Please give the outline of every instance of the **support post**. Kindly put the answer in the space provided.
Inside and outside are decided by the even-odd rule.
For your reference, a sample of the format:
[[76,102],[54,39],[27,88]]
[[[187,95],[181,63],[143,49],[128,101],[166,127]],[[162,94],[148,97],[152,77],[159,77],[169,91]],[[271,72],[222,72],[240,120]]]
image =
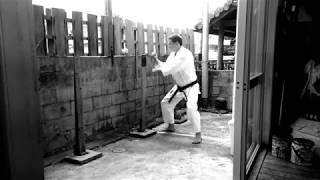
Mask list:
[[208,103],[208,33],[209,29],[208,10],[208,0],[203,0],[203,20],[202,39],[202,59],[201,64],[202,68],[202,105],[205,107],[207,107]]
[[85,140],[83,134],[83,117],[82,100],[81,96],[80,77],[79,73],[80,63],[80,57],[78,56],[76,56],[74,60],[74,87],[75,107],[75,138],[76,136],[74,150],[74,155],[79,156],[83,155],[86,153],[85,150]]
[[218,53],[217,66],[217,70],[222,70],[224,69],[223,60],[224,44],[224,27],[222,23],[220,23],[219,26],[219,32],[218,47]]

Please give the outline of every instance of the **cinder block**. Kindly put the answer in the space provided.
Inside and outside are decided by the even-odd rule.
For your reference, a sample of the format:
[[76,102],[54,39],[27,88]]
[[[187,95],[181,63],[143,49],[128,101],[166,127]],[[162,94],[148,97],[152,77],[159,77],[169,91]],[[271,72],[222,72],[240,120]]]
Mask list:
[[103,95],[101,96],[93,97],[93,105],[94,109],[101,109],[101,108],[109,106],[111,103],[111,95]]
[[72,114],[71,109],[71,102],[67,102],[69,103],[63,103],[48,105],[43,107],[44,112],[44,116],[43,116],[45,120],[56,119],[62,117],[68,116]]
[[93,109],[93,104],[92,100],[93,102],[92,98],[85,98],[85,100],[84,98],[82,102],[83,104],[83,112],[86,112],[94,110]]
[[60,128],[63,130],[70,130],[75,129],[75,116],[66,116],[68,117],[64,117],[57,120],[57,121],[61,121],[61,124],[64,125]]
[[135,88],[134,79],[128,79],[126,80],[122,80],[121,82],[120,91],[127,91],[131,90]]
[[159,96],[154,96],[146,98],[146,107],[154,106],[155,105],[160,103],[159,100]]
[[126,92],[119,92],[121,93],[116,93],[111,95],[112,100],[112,104],[120,104],[125,102],[128,101],[128,93]]
[[136,100],[136,101],[135,105],[136,103],[136,111],[141,110],[142,106],[141,101],[142,103],[141,99],[140,99]]
[[39,93],[40,101],[40,105],[44,105],[56,103],[57,101],[56,89],[54,88],[41,88]]
[[120,111],[121,115],[127,114],[129,112],[135,111],[135,102],[126,102],[128,103],[124,103],[120,105]]
[[128,91],[128,100],[131,101],[135,100],[136,98],[136,92],[138,91],[134,90],[130,90],[132,91]]
[[110,117],[115,117],[120,115],[120,105],[113,105],[109,107],[109,113]]
[[74,87],[72,86],[68,86],[70,87],[58,87],[56,88],[57,100],[59,102],[64,102],[74,100]]
[[146,90],[146,97],[149,97],[154,95],[154,87],[147,87]]
[[129,127],[128,126],[128,124],[125,116],[123,115],[119,116],[117,116],[112,118],[112,123],[114,128],[115,127],[117,129],[121,129]]

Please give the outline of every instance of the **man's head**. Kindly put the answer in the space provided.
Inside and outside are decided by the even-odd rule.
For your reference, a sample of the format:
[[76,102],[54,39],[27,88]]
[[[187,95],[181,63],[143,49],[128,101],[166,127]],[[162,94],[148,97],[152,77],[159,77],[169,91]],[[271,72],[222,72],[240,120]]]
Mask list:
[[168,39],[169,40],[168,43],[169,46],[168,47],[170,51],[172,51],[177,52],[180,48],[182,45],[182,37],[178,34],[173,34],[169,36]]

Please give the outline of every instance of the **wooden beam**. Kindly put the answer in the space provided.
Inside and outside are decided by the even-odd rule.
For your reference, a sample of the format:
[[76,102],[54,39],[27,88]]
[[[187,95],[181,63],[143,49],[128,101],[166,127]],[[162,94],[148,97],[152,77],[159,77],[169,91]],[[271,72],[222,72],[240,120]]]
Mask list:
[[231,6],[229,10],[223,12],[219,15],[220,16],[216,18],[212,18],[210,21],[210,25],[211,25],[215,24],[221,20],[226,16],[234,11],[238,10],[237,9],[237,6],[235,5],[229,5]]
[[33,5],[33,13],[35,32],[35,43],[36,55],[39,56],[45,56],[46,54],[46,40],[45,35],[44,16],[44,10],[42,6]]
[[202,91],[201,91],[203,103],[204,106],[207,106],[208,94],[208,41],[209,35],[208,37],[209,29],[208,8],[208,0],[204,0],[203,7],[203,24],[202,43],[202,59],[201,63],[202,71]]
[[233,20],[222,20],[222,22],[220,23],[222,23],[224,27],[235,26],[236,26],[236,19],[231,19]]
[[98,54],[98,38],[97,21],[97,17],[96,15],[88,14],[88,41],[89,55],[92,56],[97,56]]
[[53,21],[54,33],[55,41],[55,45],[56,55],[59,56],[66,56],[68,51],[68,47],[66,38],[67,34],[67,30],[66,23],[65,18],[66,20],[66,14],[65,10],[61,9],[53,8],[52,11]]
[[82,12],[72,12],[73,25],[73,29],[74,47],[74,55],[76,56],[80,56],[84,55],[84,50],[83,37],[83,33],[82,16]]
[[140,55],[141,55],[145,53],[145,46],[144,31],[144,27],[142,23],[138,23],[137,28],[137,54]]
[[85,146],[83,118],[83,107],[81,90],[80,73],[80,67],[81,69],[80,62],[80,57],[75,55],[73,63],[74,67],[74,86],[75,106],[75,138],[74,155],[79,156],[84,155],[86,150]]
[[135,23],[130,20],[125,20],[126,29],[125,30],[126,43],[128,50],[128,55],[135,55],[134,40],[134,29],[133,29],[135,25],[133,24]]
[[117,16],[113,18],[114,26],[114,51],[115,55],[120,55],[121,53],[122,48],[121,43],[122,39],[121,35],[122,19],[119,17]]
[[220,25],[219,32],[218,47],[218,53],[217,66],[217,70],[223,70],[223,59],[224,43],[224,27],[221,23]]
[[[48,40],[47,38],[48,44],[47,51],[47,55],[52,56],[53,56],[57,53],[56,52],[54,44],[53,29],[53,25],[52,10],[47,8],[46,9],[46,15],[47,19],[46,17],[47,28],[47,32]],[[51,18],[48,18],[49,17]],[[48,20],[49,19],[51,20]]]

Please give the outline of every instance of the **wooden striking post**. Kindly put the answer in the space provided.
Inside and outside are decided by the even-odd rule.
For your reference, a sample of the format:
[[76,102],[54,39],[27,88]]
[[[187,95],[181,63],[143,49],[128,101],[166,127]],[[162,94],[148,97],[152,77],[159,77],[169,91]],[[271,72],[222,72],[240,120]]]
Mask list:
[[80,57],[78,56],[77,55],[74,59],[74,87],[75,107],[75,138],[76,136],[74,150],[74,155],[79,156],[83,155],[86,153],[85,148],[85,141],[83,133],[83,118],[82,99],[81,95],[80,78],[79,70],[80,66]]
[[139,131],[142,132],[144,132],[146,128],[145,124],[146,120],[146,115],[145,117],[146,112],[146,108],[145,104],[146,98],[146,88],[147,84],[146,71],[147,62],[146,57],[147,59],[146,55],[142,55],[141,62],[141,78],[142,86],[141,84],[142,94],[142,103],[141,101],[142,114],[140,123],[140,127]]
[[208,33],[209,29],[208,10],[208,0],[203,0],[203,20],[202,39],[202,59],[201,63],[202,71],[202,98],[203,106],[206,107],[208,102],[208,60]]
[[97,152],[90,150],[86,150],[85,145],[84,129],[83,120],[83,110],[81,93],[80,76],[80,56],[75,56],[74,59],[74,84],[75,116],[75,139],[74,152],[73,156],[69,156],[65,157],[66,160],[72,163],[81,165],[102,157],[102,153],[101,152]]

